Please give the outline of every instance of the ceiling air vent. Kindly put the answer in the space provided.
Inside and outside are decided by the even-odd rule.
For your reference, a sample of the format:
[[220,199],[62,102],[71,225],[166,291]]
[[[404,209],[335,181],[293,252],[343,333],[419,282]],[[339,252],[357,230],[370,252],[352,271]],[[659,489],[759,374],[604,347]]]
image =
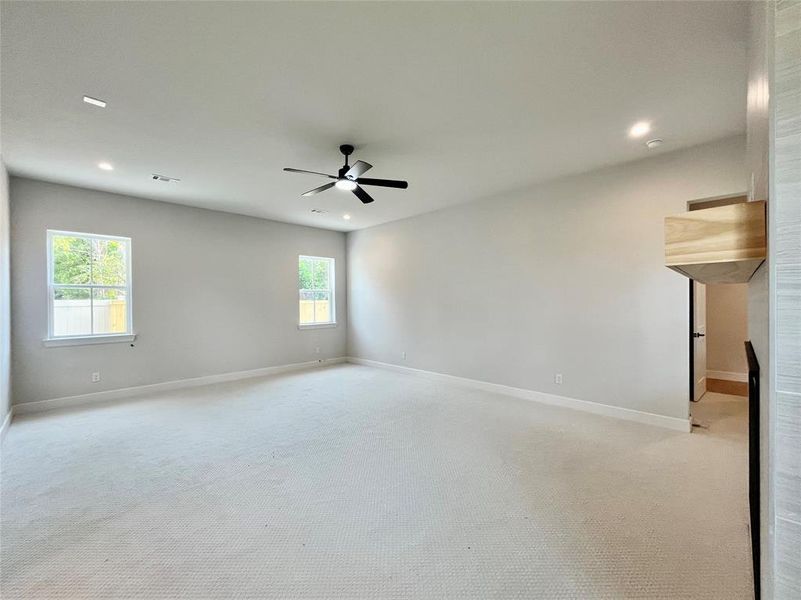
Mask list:
[[320,209],[314,208],[310,210],[312,211],[311,212],[315,214],[323,214],[327,211]]
[[162,175],[158,174],[152,174],[152,179],[157,181],[171,183],[169,182],[175,183],[180,182],[180,179],[172,177]]

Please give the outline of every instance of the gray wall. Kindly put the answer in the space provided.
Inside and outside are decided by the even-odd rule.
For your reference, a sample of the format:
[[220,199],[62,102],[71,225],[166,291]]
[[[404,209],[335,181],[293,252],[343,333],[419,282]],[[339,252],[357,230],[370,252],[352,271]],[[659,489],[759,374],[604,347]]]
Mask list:
[[[770,88],[771,64],[773,56],[773,3],[761,2],[750,2],[749,45],[748,53],[749,63],[747,107],[747,169],[751,185],[750,200],[768,200],[768,237],[769,255],[772,242],[772,228],[770,224],[773,218],[772,200],[769,195],[770,101]],[[773,466],[772,432],[771,381],[769,282],[770,256],[754,275],[749,283],[748,332],[760,365],[760,396],[761,525],[762,589],[765,598],[773,598],[773,487],[771,474]]]
[[11,342],[10,327],[10,268],[9,254],[10,250],[8,177],[1,158],[0,160],[0,425],[4,420],[9,410],[11,401],[10,382],[10,346]]
[[[346,296],[345,235],[340,233],[13,177],[11,181],[12,367],[15,403],[26,402],[193,377],[343,356],[346,342]],[[47,333],[46,232],[47,228],[132,237],[133,327],[138,336],[134,346],[123,344],[47,348],[41,344]],[[337,269],[337,328],[300,331],[297,327],[297,260],[299,253],[335,257]],[[101,372],[101,383],[90,383],[93,371]]]
[[775,341],[773,362],[775,370],[775,596],[779,600],[801,599],[801,1],[785,1],[775,4],[775,79],[773,84],[775,108],[775,150],[771,206],[773,211],[771,254],[775,292],[772,299],[775,318]]
[[[528,190],[499,194],[496,198],[448,209],[348,234],[349,310],[348,352],[353,356],[545,392],[678,418],[688,416],[688,280],[664,267],[663,217],[684,211],[688,200],[741,193],[746,189],[744,139],[735,138],[544,184]],[[553,384],[556,372],[564,374],[564,385]]]

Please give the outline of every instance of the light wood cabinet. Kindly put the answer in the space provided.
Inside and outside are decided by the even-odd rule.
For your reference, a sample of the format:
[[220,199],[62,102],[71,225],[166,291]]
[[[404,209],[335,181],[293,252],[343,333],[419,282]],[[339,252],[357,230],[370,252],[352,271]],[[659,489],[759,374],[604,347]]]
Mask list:
[[688,212],[665,218],[665,266],[701,283],[740,283],[747,282],[766,257],[766,238],[765,201],[758,201],[733,204]]

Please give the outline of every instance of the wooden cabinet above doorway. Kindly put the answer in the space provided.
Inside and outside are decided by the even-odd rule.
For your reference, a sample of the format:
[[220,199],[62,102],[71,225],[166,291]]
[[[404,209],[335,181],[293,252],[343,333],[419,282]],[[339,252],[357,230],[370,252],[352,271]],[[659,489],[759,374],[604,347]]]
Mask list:
[[665,266],[700,283],[746,283],[766,257],[765,201],[739,203],[692,211],[665,218]]

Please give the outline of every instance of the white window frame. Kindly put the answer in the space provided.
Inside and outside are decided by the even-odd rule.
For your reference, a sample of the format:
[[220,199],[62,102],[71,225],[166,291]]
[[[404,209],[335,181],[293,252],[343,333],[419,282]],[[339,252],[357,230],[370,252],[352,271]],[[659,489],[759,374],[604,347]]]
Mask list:
[[[132,289],[132,247],[131,238],[126,237],[47,229],[47,278],[48,334],[44,341],[45,346],[63,346],[117,342],[129,342],[134,340],[136,336],[133,332]],[[54,275],[53,238],[57,236],[65,236],[78,237],[90,240],[118,241],[124,243],[126,247],[126,284],[122,286],[90,284],[57,284],[53,281]],[[73,336],[57,336],[53,334],[54,322],[54,288],[70,288],[90,288],[90,300],[94,298],[93,289],[124,289],[126,294],[127,324],[127,329],[125,333],[112,333],[88,334]],[[94,311],[90,310],[91,318],[94,319]]]
[[[299,329],[308,329],[331,328],[337,326],[336,317],[335,267],[335,258],[331,257],[326,257],[306,255],[299,255],[295,270],[299,272],[300,261],[304,259],[315,261],[325,261],[330,264],[329,277],[329,290],[307,289],[302,289],[298,288],[298,295],[297,316]],[[315,323],[300,324],[300,311],[299,311],[301,295],[302,292],[314,292],[316,291],[328,291],[330,295],[330,310],[331,320],[327,322],[317,322],[315,317]],[[312,266],[312,275],[315,269]]]

